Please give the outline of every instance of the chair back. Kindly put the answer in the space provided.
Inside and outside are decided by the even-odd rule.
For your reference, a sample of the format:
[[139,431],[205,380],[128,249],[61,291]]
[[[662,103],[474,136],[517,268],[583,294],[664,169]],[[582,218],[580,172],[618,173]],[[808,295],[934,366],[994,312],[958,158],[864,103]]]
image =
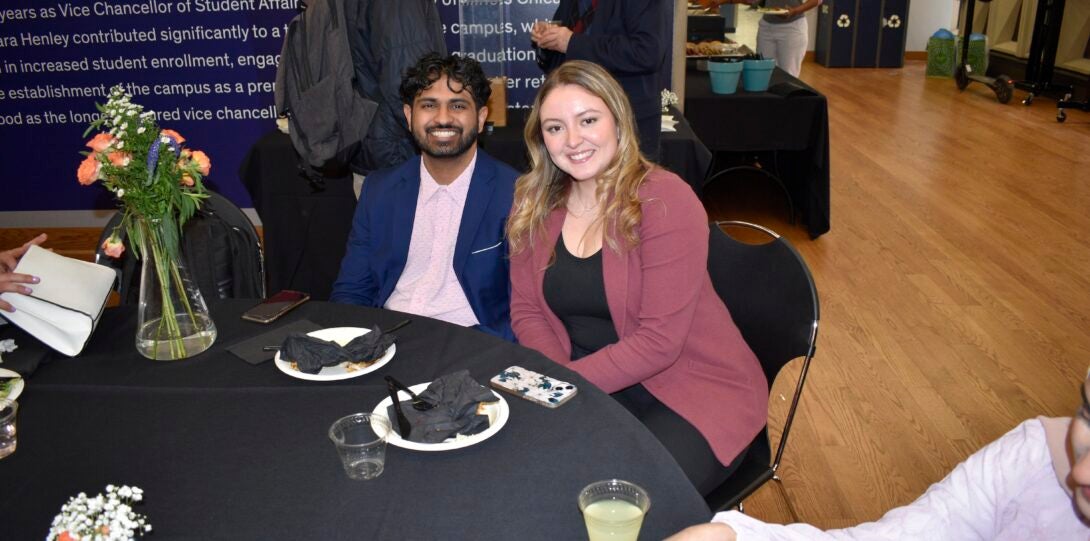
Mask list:
[[[781,368],[790,361],[810,353],[819,315],[817,294],[809,269],[793,246],[785,239],[767,228],[745,222],[718,222],[711,225],[708,267],[714,288],[727,307],[741,333],[762,364],[769,386],[774,381]],[[735,239],[723,231],[722,227],[754,230],[768,236],[771,241],[761,244],[749,244]]]
[[[742,501],[775,475],[781,460],[815,348],[819,315],[818,296],[809,270],[803,259],[788,241],[769,229],[746,222],[717,222],[712,224],[709,245],[708,269],[714,288],[728,308],[735,324],[760,361],[770,388],[783,367],[789,362],[800,357],[804,359],[776,453],[772,457],[767,426],[755,437],[737,469],[724,483],[705,496],[710,508],[715,511],[741,506]],[[761,244],[751,244],[739,241],[723,231],[723,227],[744,229],[757,232],[770,240]]]
[[[182,240],[184,261],[203,296],[209,299],[242,298],[265,298],[265,287],[264,260],[259,237],[253,224],[239,207],[218,193],[209,191],[199,210],[183,227]],[[101,234],[94,262],[113,268],[118,275],[118,291],[121,304],[133,304],[139,301],[140,263],[127,249],[118,260],[105,255],[101,246],[120,223],[123,216],[118,212],[109,221]],[[123,241],[126,236],[123,229],[118,235]]]

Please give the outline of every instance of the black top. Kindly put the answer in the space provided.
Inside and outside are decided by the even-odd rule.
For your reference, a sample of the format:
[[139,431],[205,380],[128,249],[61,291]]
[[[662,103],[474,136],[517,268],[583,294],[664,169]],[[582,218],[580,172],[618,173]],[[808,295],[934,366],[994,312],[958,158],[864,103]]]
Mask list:
[[549,307],[564,325],[570,337],[572,349],[571,360],[577,360],[619,340],[610,315],[605,293],[602,263],[602,249],[587,258],[578,258],[568,251],[561,235],[558,239],[555,251],[555,261],[545,272],[543,283],[544,297]]

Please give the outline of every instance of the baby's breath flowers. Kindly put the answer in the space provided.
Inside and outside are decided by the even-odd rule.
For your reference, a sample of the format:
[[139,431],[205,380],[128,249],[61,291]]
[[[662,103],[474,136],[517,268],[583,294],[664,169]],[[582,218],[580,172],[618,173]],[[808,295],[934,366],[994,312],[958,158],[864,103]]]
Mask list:
[[663,89],[661,93],[661,100],[662,112],[664,113],[668,112],[668,108],[673,105],[677,105],[679,103],[679,99],[677,95],[673,92],[667,89]]
[[146,517],[133,511],[132,504],[142,501],[144,492],[138,487],[117,486],[111,484],[106,486],[106,493],[90,498],[82,492],[68,501],[54,519],[47,537],[47,541],[101,541],[130,540],[151,531],[152,527],[147,521]]

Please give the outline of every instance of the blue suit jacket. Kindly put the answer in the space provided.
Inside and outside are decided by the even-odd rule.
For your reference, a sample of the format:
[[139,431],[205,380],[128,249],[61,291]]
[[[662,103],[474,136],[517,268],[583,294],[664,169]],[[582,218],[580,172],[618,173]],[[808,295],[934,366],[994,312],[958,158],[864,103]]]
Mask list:
[[[382,307],[391,295],[405,267],[412,232],[419,189],[421,158],[417,156],[400,165],[372,173],[366,179],[355,213],[345,255],[330,300],[336,302]],[[505,223],[511,209],[516,171],[478,149],[478,154],[461,221],[453,258],[453,270],[483,331],[510,340],[515,340],[510,325],[510,295],[508,245],[505,235]]]

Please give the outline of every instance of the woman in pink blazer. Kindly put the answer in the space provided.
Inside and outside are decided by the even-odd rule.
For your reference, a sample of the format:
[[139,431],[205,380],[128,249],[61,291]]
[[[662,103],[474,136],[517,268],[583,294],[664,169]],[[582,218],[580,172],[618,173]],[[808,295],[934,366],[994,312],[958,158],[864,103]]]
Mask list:
[[767,384],[760,366],[712,286],[707,269],[709,228],[706,212],[690,187],[676,175],[656,167],[639,153],[632,110],[620,86],[603,68],[588,62],[570,61],[550,73],[538,94],[524,132],[531,159],[531,171],[518,179],[508,232],[511,248],[512,326],[519,342],[570,368],[612,396],[648,426],[673,455],[697,488],[705,495],[728,477],[749,442],[763,427],[767,414]]

